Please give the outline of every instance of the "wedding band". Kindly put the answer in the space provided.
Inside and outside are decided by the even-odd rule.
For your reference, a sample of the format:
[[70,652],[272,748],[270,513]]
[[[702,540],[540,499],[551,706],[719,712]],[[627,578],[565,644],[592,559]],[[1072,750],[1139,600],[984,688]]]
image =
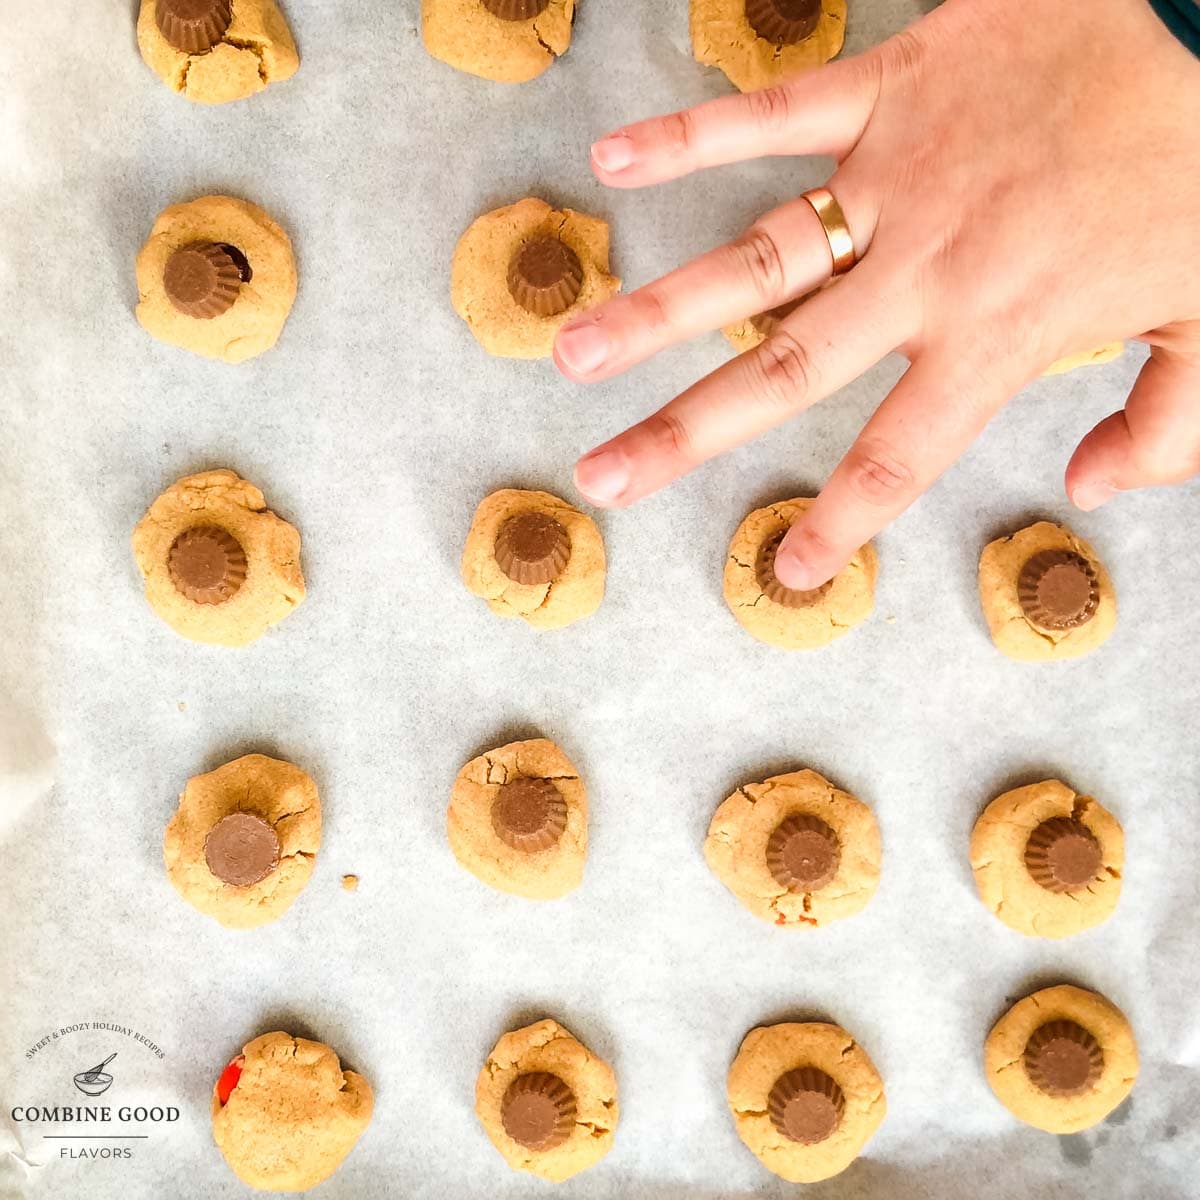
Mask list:
[[827,188],[817,188],[803,193],[802,198],[811,205],[822,225],[828,242],[833,261],[832,276],[836,277],[850,270],[855,265],[856,255],[852,238],[843,211],[832,193]]

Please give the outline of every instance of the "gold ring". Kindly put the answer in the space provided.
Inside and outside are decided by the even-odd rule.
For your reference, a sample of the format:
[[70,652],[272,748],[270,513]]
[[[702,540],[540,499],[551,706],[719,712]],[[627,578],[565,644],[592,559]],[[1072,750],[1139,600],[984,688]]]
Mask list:
[[850,270],[855,265],[857,258],[852,238],[843,211],[835,198],[827,188],[818,188],[805,192],[802,196],[813,208],[824,230],[832,256],[832,276],[836,277]]

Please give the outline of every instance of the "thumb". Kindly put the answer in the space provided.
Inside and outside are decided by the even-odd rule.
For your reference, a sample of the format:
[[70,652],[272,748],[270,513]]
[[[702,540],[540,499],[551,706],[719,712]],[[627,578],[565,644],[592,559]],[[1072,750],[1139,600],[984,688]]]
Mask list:
[[1149,486],[1181,482],[1200,471],[1200,348],[1187,350],[1153,347],[1122,410],[1104,419],[1082,439],[1067,467],[1065,481],[1069,497],[1078,508],[1091,512],[1121,491]]

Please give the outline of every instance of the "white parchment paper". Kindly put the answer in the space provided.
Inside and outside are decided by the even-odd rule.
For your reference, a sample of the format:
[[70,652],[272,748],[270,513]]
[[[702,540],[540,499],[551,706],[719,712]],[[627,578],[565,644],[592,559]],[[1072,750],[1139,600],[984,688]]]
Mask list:
[[[1077,437],[1121,403],[1141,356],[1032,386],[930,495],[882,537],[877,616],[822,653],[792,656],[752,642],[720,599],[721,564],[730,534],[749,507],[817,488],[902,366],[888,360],[828,403],[630,511],[599,514],[610,557],[608,596],[594,619],[551,635],[497,619],[457,581],[458,552],[476,502],[497,486],[543,487],[570,497],[572,460],[727,358],[719,334],[675,350],[615,381],[584,390],[543,364],[488,359],[449,308],[447,267],[456,237],[479,212],[533,193],[610,219],[616,269],[632,287],[736,233],[758,213],[826,177],[828,163],[784,160],[721,170],[641,193],[604,191],[588,172],[587,143],[619,122],[726,92],[725,80],[690,60],[685,0],[583,0],[571,53],[535,84],[507,88],[457,74],[423,53],[417,0],[287,1],[303,62],[297,78],[247,102],[205,110],[165,91],[136,55],[131,0],[5,1],[0,56],[0,991],[0,1196],[12,1198],[248,1196],[210,1142],[208,1095],[222,1064],[256,1033],[279,1027],[327,1040],[375,1085],[375,1122],[319,1197],[526,1197],[547,1193],[540,1181],[508,1172],[472,1116],[474,1077],[497,1036],[524,1021],[552,1014],[616,1067],[623,1113],[611,1156],[561,1189],[567,1197],[666,1200],[793,1196],[739,1144],[724,1101],[724,1075],[743,1035],[757,1024],[819,1013],[854,1032],[884,1075],[890,1113],[864,1156],[841,1177],[807,1191],[816,1198],[1196,1197],[1200,1141],[1196,657],[1200,621],[1195,486],[1123,498],[1092,517],[1068,509],[1060,475]],[[309,601],[274,632],[241,653],[181,641],[145,607],[127,538],[158,491],[181,475],[217,465],[236,468],[302,531]],[[738,784],[807,763],[875,806],[886,847],[881,888],[863,915],[822,931],[785,933],[754,920],[708,873],[699,850],[711,811]],[[237,369],[154,343],[134,322],[133,257],[162,206],[219,190],[252,199],[274,213],[295,240],[302,285],[277,350]],[[294,760],[315,775],[323,797],[325,842],[311,885],[283,920],[254,932],[227,932],[177,899],[161,867],[161,835],[186,778],[254,748]],[[1097,796],[1125,822],[1129,867],[1118,913],[1103,927],[1059,944],[1021,938],[976,900],[965,851],[976,813],[1003,788],[1051,774]],[[444,804],[457,767],[482,749],[534,731],[557,740],[580,768],[593,801],[587,881],[564,902],[536,905],[492,893],[456,866],[444,839]],[[1012,998],[1064,979],[1101,990],[1130,1016],[1144,1060],[1132,1101],[1093,1131],[1063,1140],[1019,1125],[994,1099],[981,1072],[982,1039]],[[1008,662],[990,646],[974,587],[981,544],[1037,516],[1068,521],[1106,557],[1122,606],[1117,635],[1091,659],[1039,667]],[[63,1129],[12,1121],[13,1106],[81,1103],[70,1078],[116,1050],[111,1104],[177,1107],[119,1160],[69,1157]],[[855,0],[846,49],[857,52],[905,26],[926,0]]]

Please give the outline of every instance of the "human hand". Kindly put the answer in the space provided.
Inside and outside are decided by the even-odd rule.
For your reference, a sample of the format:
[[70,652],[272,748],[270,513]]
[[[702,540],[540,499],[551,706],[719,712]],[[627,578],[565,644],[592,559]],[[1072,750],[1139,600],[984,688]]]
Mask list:
[[[1050,14],[1016,0],[947,0],[942,7],[866,55],[840,61],[766,91],[717,99],[692,109],[627,126],[592,146],[592,169],[610,187],[637,188],[758,155],[828,154],[839,162],[829,186],[844,211],[860,259],[847,276],[805,301],[766,341],[701,380],[654,414],[582,458],[575,468],[578,490],[599,506],[625,506],[827,397],[892,350],[900,350],[912,364],[866,425],[807,514],[792,527],[776,558],[775,572],[787,588],[814,589],[842,568],[856,549],[908,507],[956,460],[1009,398],[1058,358],[1132,335],[1151,343],[1151,355],[1125,405],[1084,437],[1066,469],[1066,488],[1076,506],[1092,510],[1120,490],[1188,479],[1200,466],[1200,65],[1164,27],[1145,0],[1061,0]],[[824,232],[810,204],[800,197],[766,214],[740,238],[625,296],[588,311],[559,331],[554,356],[561,371],[579,382],[605,380],[674,343],[801,297],[829,278],[832,258]]]

